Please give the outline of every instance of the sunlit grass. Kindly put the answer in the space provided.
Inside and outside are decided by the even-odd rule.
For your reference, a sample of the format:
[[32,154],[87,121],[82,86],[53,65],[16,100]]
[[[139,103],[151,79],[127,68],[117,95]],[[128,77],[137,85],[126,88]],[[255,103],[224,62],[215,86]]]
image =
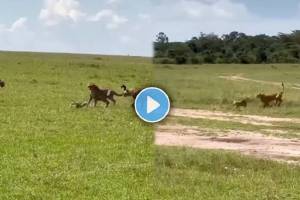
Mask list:
[[0,57],[0,78],[6,81],[7,87],[0,90],[0,199],[150,199],[152,194],[153,154],[152,146],[153,136],[153,128],[137,119],[131,105],[131,99],[117,96],[117,105],[105,109],[101,102],[96,108],[87,108],[77,109],[69,107],[72,101],[83,101],[88,99],[87,83],[93,82],[101,86],[113,89],[120,93],[121,91],[120,85],[126,84],[130,87],[144,86],[150,84],[152,73],[151,60],[144,58],[132,57],[115,57],[91,55],[18,53],[9,53],[1,52]]
[[[299,199],[300,193],[300,166],[253,158],[249,156],[243,156],[237,153],[215,150],[200,150],[188,148],[164,147],[158,146],[156,152],[156,176],[155,199],[198,199],[213,200],[220,199],[237,200],[292,199]],[[242,114],[251,114],[284,117],[300,117],[300,91],[290,88],[295,84],[300,84],[300,65],[288,65],[267,65],[155,65],[154,76],[156,83],[166,90],[172,99],[173,107],[217,110]],[[189,126],[196,126],[200,128],[215,130],[220,133],[230,130],[241,130],[261,133],[284,137],[299,137],[299,131],[300,125],[296,123],[274,123],[275,127],[257,126],[235,122],[204,119],[194,119],[179,117],[171,117],[162,123],[167,125],[178,124]],[[284,82],[286,86],[283,104],[281,108],[276,107],[263,109],[260,103],[255,97],[259,92],[272,93],[281,91],[281,87],[277,86],[247,81],[235,81],[222,79],[218,76],[231,76],[236,75],[251,79],[276,82]],[[251,99],[247,108],[243,108],[239,111],[233,107],[232,102],[246,97]],[[284,130],[286,134],[277,134],[273,132],[264,132],[265,129]]]
[[[252,100],[248,104],[248,108],[238,113],[247,114],[254,114],[290,117],[300,117],[300,90],[290,88],[296,84],[300,84],[300,65],[283,64],[277,65],[275,69],[271,64],[261,65],[219,65],[167,65],[155,65],[154,76],[157,83],[167,90],[173,101],[173,106],[185,108],[199,108],[213,110],[236,111],[231,103],[235,100],[240,100],[244,98],[249,98]],[[284,102],[280,108],[263,109],[258,99],[256,99],[256,95],[262,92],[267,94],[279,92],[283,89],[279,86],[248,81],[235,81],[218,78],[220,76],[231,76],[236,75],[257,80],[277,82],[284,82],[286,86],[284,97]]]
[[258,199],[298,199],[300,195],[300,170],[299,166],[295,166],[286,164],[280,164],[273,161],[262,160],[240,155],[236,153],[230,153],[222,151],[218,151],[198,150],[186,148],[158,147],[156,161],[156,182],[157,186],[155,189],[156,199],[170,200],[177,199],[207,199],[211,200],[222,199],[238,200],[243,199],[247,200]]

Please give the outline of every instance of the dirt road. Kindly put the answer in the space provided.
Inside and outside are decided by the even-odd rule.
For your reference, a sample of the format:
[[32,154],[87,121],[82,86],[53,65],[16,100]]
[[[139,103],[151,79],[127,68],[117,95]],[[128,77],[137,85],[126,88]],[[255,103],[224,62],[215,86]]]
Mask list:
[[[221,130],[215,130],[199,129],[195,127],[192,127],[178,125],[157,127],[155,143],[158,145],[188,147],[204,149],[210,149],[227,150],[236,151],[248,155],[252,155],[261,158],[283,161],[291,163],[300,163],[300,140],[296,139],[288,139],[266,136],[262,134],[237,130],[233,130],[225,134],[222,134]],[[219,133],[219,136],[207,136],[209,132]]]
[[[205,128],[201,128],[194,126],[185,126],[177,124],[168,124],[159,126],[156,129],[156,137],[155,142],[157,145],[176,146],[181,146],[204,149],[218,149],[236,151],[248,155],[252,155],[257,157],[300,164],[300,139],[290,139],[268,136],[260,132],[254,132],[239,130],[226,130]],[[196,110],[190,109],[180,109],[176,108],[171,111],[170,115],[174,116],[215,120],[226,121],[232,121],[245,124],[271,126],[265,131],[272,133],[283,130],[277,130],[274,123],[277,122],[287,122],[300,124],[300,118],[277,118],[265,116],[247,115],[243,115],[231,113],[227,113],[218,111]]]

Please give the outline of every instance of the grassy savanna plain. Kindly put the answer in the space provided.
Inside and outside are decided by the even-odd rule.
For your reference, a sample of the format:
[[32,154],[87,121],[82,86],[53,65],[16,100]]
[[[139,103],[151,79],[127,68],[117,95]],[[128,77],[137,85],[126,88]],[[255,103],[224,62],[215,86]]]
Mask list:
[[[156,65],[155,70],[155,78],[157,83],[167,90],[173,101],[173,107],[190,108],[196,108],[212,110],[234,111],[232,103],[235,100],[240,100],[247,97],[251,99],[248,110],[247,108],[237,113],[244,114],[252,114],[287,117],[300,117],[300,64],[289,64],[241,65],[237,64],[227,65],[218,64],[214,65],[204,65]],[[260,83],[252,81],[236,80],[230,80],[220,77],[230,77],[236,76],[253,80],[272,82],[285,83],[285,87],[284,102],[280,108],[272,109],[262,109],[259,100],[255,98],[258,93],[263,93],[270,94],[282,91],[281,86],[265,83]]]
[[88,99],[89,93],[86,85],[91,82],[95,83],[102,87],[111,88],[121,94],[120,85],[125,84],[129,87],[142,87],[150,84],[152,79],[152,69],[151,60],[147,58],[89,55],[30,53],[0,52],[0,78],[6,81],[6,87],[0,90],[0,199],[150,199],[152,195],[153,155],[153,128],[138,119],[131,107],[132,99],[117,96],[117,104],[106,109],[103,103],[99,102],[96,108],[86,108],[78,109],[69,107],[72,101],[83,101]]
[[[154,75],[156,84],[165,89],[171,97],[173,107],[180,108],[198,109],[245,115],[254,115],[287,118],[300,118],[300,92],[299,88],[300,80],[300,65],[296,64],[236,65],[204,65],[155,65]],[[159,199],[277,199],[300,199],[300,165],[281,163],[275,161],[259,159],[227,151],[158,146],[156,146],[156,171],[157,181],[156,193]],[[203,129],[207,128],[220,131],[237,130],[247,131],[280,137],[295,138],[300,138],[300,123],[272,122],[274,127],[261,125],[243,124],[236,121],[221,121],[210,119],[198,119],[185,117],[171,116],[160,125],[176,125],[195,126]],[[285,82],[284,102],[280,108],[275,107],[263,109],[259,100],[255,98],[258,93],[272,93],[281,91],[280,82]],[[250,98],[247,109],[236,110],[232,104],[233,100],[239,100],[245,98]],[[239,77],[236,81],[230,77]]]
[[[166,89],[172,100],[173,107],[223,111],[244,115],[257,115],[275,117],[281,117],[300,118],[300,64],[276,64],[254,65],[236,65],[182,65],[178,66],[174,65],[156,65],[155,70],[155,80],[157,84]],[[262,103],[255,97],[259,93],[271,94],[282,91],[281,82],[285,84],[285,92],[283,98],[282,107],[262,108]],[[248,130],[252,127],[252,130],[268,129],[268,127],[250,126],[238,123],[226,122],[216,123],[210,120],[209,123],[203,123],[205,120],[185,120],[185,124],[195,125],[195,123],[202,124],[206,124],[205,127],[212,126],[219,128],[228,127],[237,127],[243,130]],[[280,129],[288,133],[282,136],[290,137],[300,137],[300,123],[278,122],[272,122]],[[241,100],[246,98],[250,99],[249,100],[247,108],[236,109],[233,105],[233,100]],[[246,80],[235,80],[230,78],[233,77],[246,78]]]
[[300,175],[300,168],[294,165],[282,164],[267,160],[260,160],[246,156],[241,156],[240,154],[221,151],[207,150],[198,150],[187,148],[163,147],[157,147],[156,156],[156,184],[155,192],[157,199],[196,199],[219,200],[227,199],[230,200],[237,200],[244,199],[251,200],[255,199],[260,200],[280,200],[284,199],[291,200],[298,200],[300,195],[300,183],[299,179]]

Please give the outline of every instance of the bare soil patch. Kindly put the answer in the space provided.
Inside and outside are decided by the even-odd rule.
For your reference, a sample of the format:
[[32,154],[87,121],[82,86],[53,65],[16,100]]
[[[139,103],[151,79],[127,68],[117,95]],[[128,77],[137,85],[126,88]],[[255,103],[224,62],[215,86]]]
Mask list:
[[[230,130],[225,133],[218,129],[202,129],[192,126],[170,125],[157,126],[156,132],[155,145],[178,146],[205,149],[212,149],[236,151],[246,155],[252,155],[260,158],[269,159],[291,163],[300,163],[300,139],[289,139],[267,136],[257,132],[252,132],[237,130]],[[214,136],[206,135],[213,132]]]

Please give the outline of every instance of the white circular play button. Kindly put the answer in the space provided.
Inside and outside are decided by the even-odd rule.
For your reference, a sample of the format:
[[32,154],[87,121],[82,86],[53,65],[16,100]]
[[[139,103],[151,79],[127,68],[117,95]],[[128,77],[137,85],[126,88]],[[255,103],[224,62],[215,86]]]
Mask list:
[[135,101],[135,110],[138,116],[143,120],[147,122],[152,123],[158,122],[162,120],[168,115],[170,108],[170,103],[168,95],[162,90],[158,88],[154,87],[150,87],[141,91],[138,95]]

